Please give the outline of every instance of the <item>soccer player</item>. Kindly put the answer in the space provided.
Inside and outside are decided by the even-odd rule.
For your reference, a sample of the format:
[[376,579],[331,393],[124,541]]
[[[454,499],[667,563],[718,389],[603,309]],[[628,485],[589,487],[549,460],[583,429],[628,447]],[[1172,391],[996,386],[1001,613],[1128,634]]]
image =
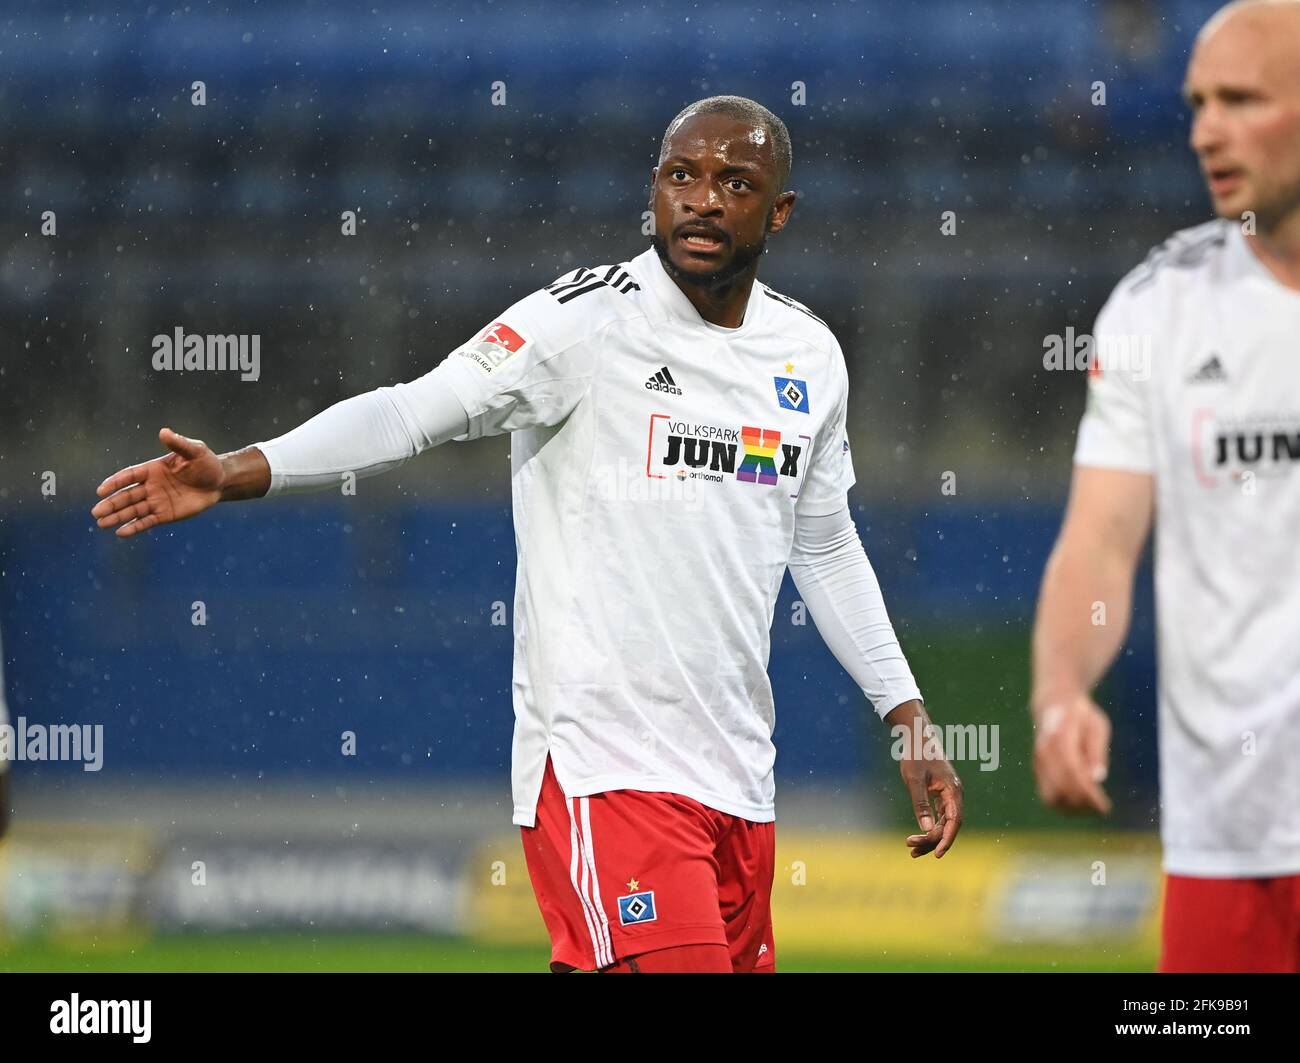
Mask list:
[[[766,238],[787,225],[796,195],[784,189],[791,165],[790,137],[779,117],[749,99],[725,95],[696,102],[672,121],[651,174],[652,246],[629,261],[573,270],[515,303],[421,378],[342,401],[277,439],[218,457],[203,443],[162,429],[168,456],[122,470],[99,485],[98,524],[125,537],[199,512],[218,502],[334,485],[346,471],[362,475],[386,470],[441,442],[511,432],[512,503],[518,559],[514,615],[513,823],[519,825],[532,884],[552,942],[551,970],[768,972],[776,969],[769,903],[774,870],[774,704],[767,670],[770,624],[787,565],[821,635],[888,724],[923,729],[930,725],[849,512],[845,494],[855,481],[845,426],[849,382],[841,348],[828,326],[805,306],[755,281]],[[960,784],[947,760],[904,744],[900,768],[922,832],[907,838],[913,857],[949,850],[963,817]]]
[[1094,340],[1102,358],[1089,376],[1087,407],[1079,427],[1071,490],[1062,529],[1044,575],[1033,640],[1036,778],[1042,800],[1062,810],[1109,812],[1104,790],[1111,725],[1090,694],[1125,640],[1136,564],[1154,518],[1159,667],[1158,707],[1163,860],[1165,873],[1161,971],[1300,971],[1300,556],[1296,531],[1300,518],[1300,4],[1288,0],[1229,5],[1202,27],[1190,60],[1183,91],[1192,111],[1191,140],[1219,219],[1175,234],[1119,283],[1097,319]]

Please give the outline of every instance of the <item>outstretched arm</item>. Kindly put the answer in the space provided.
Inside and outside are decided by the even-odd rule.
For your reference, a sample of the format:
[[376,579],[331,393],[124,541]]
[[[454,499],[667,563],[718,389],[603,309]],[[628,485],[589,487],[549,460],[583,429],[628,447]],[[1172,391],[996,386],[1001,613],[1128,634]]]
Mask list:
[[411,383],[381,388],[339,402],[279,438],[218,456],[201,440],[189,439],[164,427],[158,437],[171,453],[160,458],[120,470],[98,485],[97,494],[103,499],[90,511],[101,528],[116,528],[118,537],[128,537],[160,524],[187,519],[220,502],[256,498],[284,492],[318,490],[338,484],[343,473],[351,472],[361,477],[389,471],[422,451],[467,432],[468,418],[463,406],[436,370]]
[[[893,727],[905,727],[907,735],[927,733],[930,725],[919,691],[887,615],[879,584],[863,547],[846,501],[840,510],[826,515],[797,517],[789,569],[798,590],[827,646],[871,701],[878,715]],[[952,845],[962,821],[962,785],[947,760],[933,755],[933,745],[904,742],[900,768],[922,833],[906,839],[914,858],[932,851],[940,858]]]
[[1040,799],[1059,810],[1109,812],[1110,802],[1101,786],[1107,774],[1111,723],[1091,697],[1091,691],[1110,666],[1122,646],[1130,622],[1132,591],[1138,561],[1152,523],[1155,479],[1147,473],[1075,465],[1065,521],[1044,573],[1033,634],[1033,677],[1031,708],[1036,727],[1034,764]]

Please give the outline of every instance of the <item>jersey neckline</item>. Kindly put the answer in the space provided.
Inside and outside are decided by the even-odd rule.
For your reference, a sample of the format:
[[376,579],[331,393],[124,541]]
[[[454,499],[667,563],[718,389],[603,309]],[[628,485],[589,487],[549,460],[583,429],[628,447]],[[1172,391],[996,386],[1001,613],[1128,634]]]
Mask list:
[[706,321],[665,269],[653,245],[629,263],[670,316],[696,327],[703,327],[714,333],[726,338],[744,338],[756,331],[761,316],[762,294],[760,282],[755,278],[749,294],[741,325],[733,329]]
[[1276,289],[1294,299],[1300,300],[1300,290],[1285,284],[1277,278],[1265,263],[1253,250],[1241,226],[1229,219],[1222,219],[1229,228],[1229,245],[1232,254],[1237,260],[1240,269],[1247,275],[1254,275],[1270,284]]

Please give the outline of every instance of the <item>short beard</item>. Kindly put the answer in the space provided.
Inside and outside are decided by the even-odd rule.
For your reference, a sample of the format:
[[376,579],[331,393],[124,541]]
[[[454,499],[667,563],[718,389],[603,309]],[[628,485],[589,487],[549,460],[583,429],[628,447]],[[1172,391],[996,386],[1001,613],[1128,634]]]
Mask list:
[[1276,196],[1272,202],[1261,203],[1257,200],[1235,211],[1225,213],[1216,208],[1218,216],[1240,225],[1246,212],[1254,215],[1254,232],[1267,235],[1279,230],[1295,215],[1300,212],[1300,188],[1285,194]]
[[670,257],[667,242],[657,232],[652,235],[652,244],[668,274],[677,281],[704,290],[714,291],[727,288],[759,259],[765,250],[766,232],[754,243],[737,247],[730,260],[719,268],[709,272],[697,273],[681,269]]

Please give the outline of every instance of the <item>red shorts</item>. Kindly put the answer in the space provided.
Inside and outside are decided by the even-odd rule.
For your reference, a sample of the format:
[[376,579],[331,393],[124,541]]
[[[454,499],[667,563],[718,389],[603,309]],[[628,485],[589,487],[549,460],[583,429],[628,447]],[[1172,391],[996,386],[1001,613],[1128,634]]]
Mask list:
[[561,790],[548,755],[534,827],[521,827],[523,846],[533,888],[552,943],[551,970],[598,969],[638,954],[684,945],[719,944],[728,947],[734,972],[766,971],[776,968],[769,903],[774,870],[774,822],[758,823],[712,809],[691,798],[673,793],[619,790],[568,799]]
[[1275,972],[1300,973],[1300,875],[1259,878],[1198,878],[1166,874],[1160,972]]

